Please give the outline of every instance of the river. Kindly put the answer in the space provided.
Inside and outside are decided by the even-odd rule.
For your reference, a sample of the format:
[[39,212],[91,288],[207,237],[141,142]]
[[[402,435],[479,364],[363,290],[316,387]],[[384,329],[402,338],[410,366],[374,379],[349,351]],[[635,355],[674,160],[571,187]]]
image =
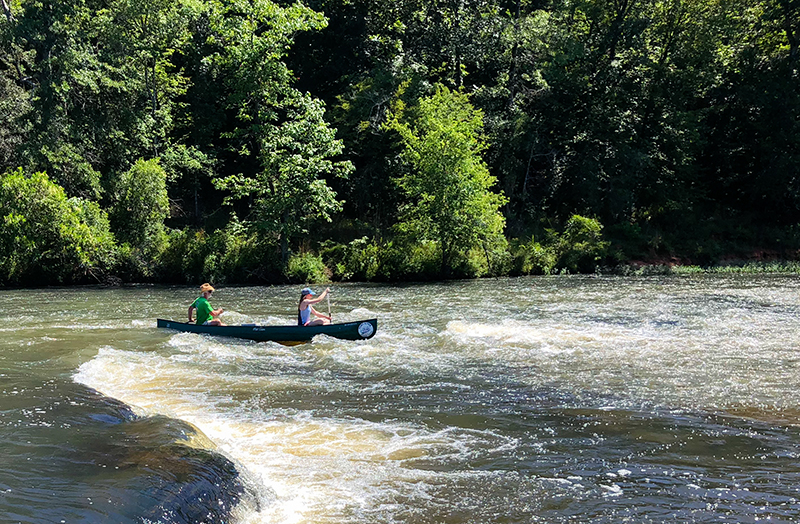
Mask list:
[[[539,277],[394,286],[358,284],[334,285],[331,308],[336,322],[378,317],[378,333],[369,341],[349,342],[319,336],[311,344],[289,347],[156,329],[156,317],[182,320],[197,290],[185,287],[147,287],[4,290],[0,328],[0,523],[400,524],[527,523],[798,522],[800,512],[800,277],[785,275],[692,275],[648,277]],[[211,301],[227,323],[292,324],[300,286],[218,288]]]

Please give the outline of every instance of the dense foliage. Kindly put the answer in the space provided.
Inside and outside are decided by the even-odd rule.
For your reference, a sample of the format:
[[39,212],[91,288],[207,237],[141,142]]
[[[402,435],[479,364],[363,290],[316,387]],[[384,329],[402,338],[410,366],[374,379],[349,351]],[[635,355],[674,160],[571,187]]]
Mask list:
[[495,181],[481,157],[484,145],[478,133],[482,126],[482,113],[473,109],[465,95],[440,86],[432,96],[420,99],[413,116],[404,114],[402,102],[397,104],[394,115],[389,120],[388,127],[398,132],[405,147],[402,156],[408,163],[409,170],[397,180],[409,202],[401,207],[397,230],[410,236],[410,241],[415,244],[432,241],[440,252],[440,271],[445,276],[457,262],[457,257],[473,248],[501,243],[504,221],[499,209],[507,200],[491,191]]
[[2,212],[0,234],[0,285],[37,285],[48,282],[53,283],[91,281],[99,281],[103,276],[97,269],[111,267],[115,264],[116,245],[110,230],[107,215],[96,203],[76,197],[68,198],[62,188],[53,182],[43,172],[26,176],[20,170],[6,174],[0,181],[0,208]]
[[793,259],[800,245],[800,2],[787,0],[309,0],[305,3],[267,0],[62,0],[2,0],[0,22],[0,257],[0,286],[122,280],[264,282],[334,278],[386,280],[583,271],[637,261],[677,260],[702,264],[758,253]]

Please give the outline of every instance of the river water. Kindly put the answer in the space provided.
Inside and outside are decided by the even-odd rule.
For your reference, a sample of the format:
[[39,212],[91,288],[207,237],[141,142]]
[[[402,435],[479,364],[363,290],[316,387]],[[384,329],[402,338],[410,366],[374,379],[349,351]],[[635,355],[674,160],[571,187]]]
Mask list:
[[[545,277],[394,286],[351,284],[334,286],[332,309],[335,321],[379,318],[378,334],[369,341],[349,342],[318,336],[311,344],[289,347],[156,329],[156,317],[183,320],[196,291],[189,288],[52,289],[4,291],[0,330],[0,523],[54,523],[409,524],[507,523],[800,522],[800,279],[796,276],[708,276],[634,277]],[[227,323],[292,324],[299,287],[219,288],[212,300]]]

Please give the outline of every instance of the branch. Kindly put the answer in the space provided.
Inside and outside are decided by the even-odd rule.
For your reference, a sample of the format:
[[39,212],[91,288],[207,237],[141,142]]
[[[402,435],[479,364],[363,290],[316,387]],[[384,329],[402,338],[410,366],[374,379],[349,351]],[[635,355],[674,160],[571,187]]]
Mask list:
[[0,0],[2,3],[3,10],[6,16],[6,17],[10,23],[13,23],[15,19],[11,11],[10,5],[7,0]]

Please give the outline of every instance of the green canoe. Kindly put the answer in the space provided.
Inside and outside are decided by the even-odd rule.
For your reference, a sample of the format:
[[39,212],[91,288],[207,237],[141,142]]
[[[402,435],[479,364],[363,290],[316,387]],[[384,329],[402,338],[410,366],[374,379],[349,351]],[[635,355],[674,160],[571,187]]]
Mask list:
[[310,342],[315,335],[323,334],[331,337],[348,340],[362,340],[371,338],[377,330],[377,319],[373,319],[351,322],[309,327],[293,325],[281,326],[238,325],[216,326],[199,325],[161,319],[157,319],[157,327],[172,329],[180,331],[246,339],[257,341],[271,341],[288,345],[292,345]]

